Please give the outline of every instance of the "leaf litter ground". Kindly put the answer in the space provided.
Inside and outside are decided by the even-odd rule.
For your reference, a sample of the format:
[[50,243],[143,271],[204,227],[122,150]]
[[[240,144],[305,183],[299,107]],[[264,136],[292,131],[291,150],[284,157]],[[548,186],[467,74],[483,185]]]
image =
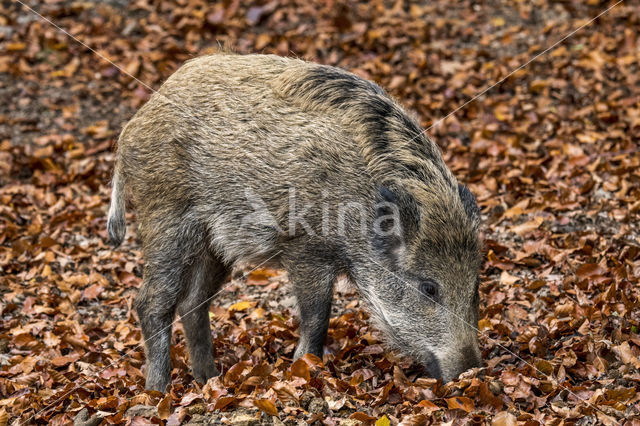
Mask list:
[[[324,360],[310,357],[291,363],[298,331],[286,273],[272,270],[239,271],[210,309],[219,376],[203,386],[193,383],[179,323],[174,334],[172,385],[167,394],[145,392],[140,330],[130,307],[141,277],[140,249],[133,235],[135,216],[130,213],[128,241],[115,251],[106,244],[105,219],[114,142],[123,124],[149,97],[148,89],[14,2],[5,2],[0,24],[0,288],[0,424],[93,424],[102,423],[360,424],[491,423],[496,424],[637,424],[640,412],[639,397],[640,158],[639,3],[627,0],[466,107],[429,130],[456,176],[476,193],[485,218],[487,261],[482,274],[480,336],[485,366],[447,384],[423,377],[411,362],[388,351],[368,323],[354,290],[341,287],[337,292]],[[395,2],[286,1],[205,3],[199,0],[78,2],[49,1],[29,3],[39,12],[154,89],[185,60],[228,44],[238,51],[294,55],[345,68],[379,82],[429,126],[609,6],[612,2],[430,2],[424,5]]]

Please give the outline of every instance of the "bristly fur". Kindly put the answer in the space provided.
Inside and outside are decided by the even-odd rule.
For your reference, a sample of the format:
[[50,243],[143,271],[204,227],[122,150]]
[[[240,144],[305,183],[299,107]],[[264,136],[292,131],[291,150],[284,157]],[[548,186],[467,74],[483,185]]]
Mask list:
[[[122,130],[118,143],[108,228],[111,241],[117,245],[124,239],[124,191],[136,209],[145,263],[143,282],[135,304],[143,331],[147,361],[147,388],[163,391],[170,378],[170,324],[176,312],[182,316],[195,379],[203,381],[218,373],[213,358],[207,303],[201,303],[216,294],[234,264],[276,262],[288,271],[300,311],[300,340],[295,356],[309,352],[321,356],[330,316],[334,282],[339,275],[346,275],[355,283],[390,342],[425,365],[432,375],[447,379],[480,362],[475,331],[467,326],[477,321],[476,285],[480,260],[478,233],[480,213],[469,190],[459,185],[443,161],[438,146],[423,133],[417,121],[376,84],[340,69],[272,55],[238,55],[221,53],[190,60],[171,76]],[[396,203],[400,216],[398,231],[391,235],[376,234],[374,224],[390,211],[377,205],[380,201]],[[424,280],[438,284],[438,300],[430,300],[419,292]],[[361,206],[343,211],[343,223],[325,223],[326,212],[335,217],[343,206]],[[304,212],[304,225],[297,219]]]
[[300,63],[287,69],[277,78],[276,93],[297,103],[302,109],[329,112],[341,111],[342,120],[350,126],[359,126],[354,129],[372,174],[381,176],[387,173],[390,178],[406,177],[415,178],[425,182],[435,179],[443,180],[453,187],[455,179],[443,163],[437,146],[426,136],[415,118],[411,116],[376,84],[334,67],[304,63]]

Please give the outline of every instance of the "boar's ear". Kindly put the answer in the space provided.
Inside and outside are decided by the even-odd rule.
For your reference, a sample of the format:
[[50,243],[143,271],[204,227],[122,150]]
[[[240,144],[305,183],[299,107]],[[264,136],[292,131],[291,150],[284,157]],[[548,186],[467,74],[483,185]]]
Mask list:
[[475,197],[467,187],[461,184],[458,184],[458,189],[459,195],[465,210],[468,216],[475,224],[479,224],[480,220],[480,210]]
[[391,260],[398,263],[403,254],[406,247],[419,227],[420,219],[420,214],[417,202],[410,194],[400,188],[388,186],[379,186],[378,191],[374,223],[373,227],[373,242],[376,249]]

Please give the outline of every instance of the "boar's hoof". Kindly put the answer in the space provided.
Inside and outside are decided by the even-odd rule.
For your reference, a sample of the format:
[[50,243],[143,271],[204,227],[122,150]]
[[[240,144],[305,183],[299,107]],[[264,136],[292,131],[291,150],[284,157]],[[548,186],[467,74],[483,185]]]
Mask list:
[[312,354],[316,356],[320,359],[322,360],[323,352],[322,354],[322,349],[318,350],[308,349],[302,347],[298,347],[295,352],[294,355],[294,361],[300,358],[306,354],[308,353]]
[[198,383],[206,384],[208,380],[213,377],[219,376],[220,374],[218,370],[214,364],[209,367],[204,369],[193,370],[193,375],[195,379]]

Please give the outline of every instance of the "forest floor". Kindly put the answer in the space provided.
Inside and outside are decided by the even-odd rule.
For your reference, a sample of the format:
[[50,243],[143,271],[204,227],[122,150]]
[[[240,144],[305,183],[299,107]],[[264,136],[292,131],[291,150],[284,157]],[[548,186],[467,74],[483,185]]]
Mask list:
[[[200,0],[72,1],[26,1],[41,17],[17,1],[3,1],[0,17],[0,391],[0,424],[164,424],[393,424],[640,424],[640,285],[640,73],[640,2],[626,0],[591,22],[615,2],[489,1],[369,2],[286,0],[208,3]],[[223,374],[203,385],[193,382],[179,322],[174,334],[172,383],[167,394],[144,391],[144,356],[139,325],[131,306],[142,276],[140,248],[135,236],[135,213],[128,213],[127,241],[117,249],[109,247],[105,228],[115,141],[123,125],[182,62],[225,45],[240,53],[259,52],[295,56],[347,69],[377,82],[418,116],[458,179],[472,189],[482,209],[487,260],[481,275],[479,337],[485,365],[447,384],[424,377],[412,362],[386,349],[353,288],[338,286],[324,359],[310,357],[291,363],[298,330],[286,273],[268,269],[238,271],[210,308],[217,367]]]

